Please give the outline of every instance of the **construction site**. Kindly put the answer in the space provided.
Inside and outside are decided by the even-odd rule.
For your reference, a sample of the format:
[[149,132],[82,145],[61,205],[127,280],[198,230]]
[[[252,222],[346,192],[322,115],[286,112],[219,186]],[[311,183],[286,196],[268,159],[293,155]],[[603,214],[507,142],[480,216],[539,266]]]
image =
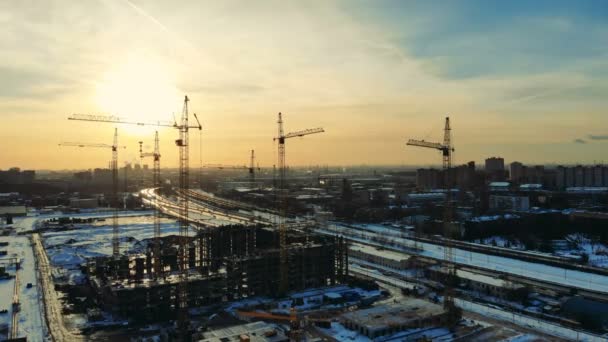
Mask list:
[[[301,341],[336,340],[381,341],[399,339],[411,341],[545,339],[565,340],[582,334],[595,342],[605,323],[601,318],[588,324],[594,332],[580,330],[585,305],[601,305],[608,300],[608,289],[597,289],[608,284],[608,271],[590,266],[575,265],[563,258],[487,247],[458,240],[462,234],[468,197],[458,192],[462,167],[454,169],[451,118],[444,119],[441,143],[409,138],[405,144],[439,152],[442,168],[437,172],[443,189],[423,194],[412,185],[397,184],[410,177],[402,173],[381,175],[291,171],[286,162],[286,143],[291,139],[325,132],[321,127],[285,133],[283,113],[278,113],[275,142],[277,164],[271,168],[258,167],[254,149],[248,150],[248,166],[205,163],[201,156],[196,167],[190,164],[191,131],[203,131],[197,115],[189,113],[189,97],[184,97],[181,117],[173,122],[142,122],[114,116],[74,114],[67,119],[97,124],[149,126],[155,130],[150,146],[139,140],[137,148],[140,165],[149,158],[153,167],[127,177],[127,168],[119,169],[119,153],[127,147],[119,144],[119,129],[115,127],[111,143],[61,142],[60,147],[110,151],[109,167],[100,173],[102,192],[97,198],[70,197],[69,206],[37,208],[17,221],[4,224],[2,246],[9,246],[2,271],[2,291],[12,293],[11,321],[0,327],[13,341],[24,335],[62,341],[125,339],[132,341]],[[176,130],[179,169],[161,169],[162,154],[158,128]],[[44,320],[45,331],[35,332],[34,325]],[[367,213],[381,211],[377,224]],[[395,210],[405,213],[403,218],[391,217]],[[534,278],[535,270],[544,274],[547,279]],[[405,206],[399,196],[411,199]],[[591,273],[594,283],[583,278]],[[357,213],[347,216],[358,205]],[[27,248],[26,234],[32,249]]]
[[[188,274],[186,292],[179,293],[178,239],[174,236],[161,238],[160,255],[156,255],[151,247],[146,254],[125,256],[118,259],[102,257],[89,260],[87,264],[88,279],[101,308],[138,323],[176,320],[181,296],[186,296],[187,309],[258,296],[275,297],[281,293],[280,256],[279,236],[275,230],[263,227],[228,226],[199,232],[195,237],[188,238],[186,268]],[[347,274],[347,250],[343,239],[291,232],[287,235],[287,291],[291,292],[317,287],[331,286],[344,282]]]

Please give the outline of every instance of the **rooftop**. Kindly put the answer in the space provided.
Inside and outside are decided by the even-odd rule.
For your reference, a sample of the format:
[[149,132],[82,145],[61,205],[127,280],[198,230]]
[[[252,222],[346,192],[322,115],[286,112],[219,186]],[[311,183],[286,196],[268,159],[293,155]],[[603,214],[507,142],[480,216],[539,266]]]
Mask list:
[[370,246],[361,244],[354,243],[349,246],[349,250],[358,251],[364,253],[383,257],[384,258],[393,260],[398,261],[409,260],[410,256],[405,254],[389,250],[383,249],[379,249],[375,247]]
[[384,328],[388,326],[401,325],[407,324],[408,322],[427,317],[436,316],[446,313],[442,306],[419,299],[403,299],[400,303],[396,304],[383,305],[361,310],[346,313],[342,315],[344,319],[355,322],[359,325],[365,326],[371,330]]
[[253,342],[256,341],[288,341],[287,337],[276,329],[275,325],[264,322],[255,322],[210,331],[203,333],[203,338],[196,341],[201,342],[218,342],[239,341],[248,340]]

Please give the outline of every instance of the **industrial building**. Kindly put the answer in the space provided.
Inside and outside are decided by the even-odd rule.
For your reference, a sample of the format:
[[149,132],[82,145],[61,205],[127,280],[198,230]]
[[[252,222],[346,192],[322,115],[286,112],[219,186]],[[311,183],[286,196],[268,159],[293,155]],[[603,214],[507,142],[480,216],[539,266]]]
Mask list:
[[419,299],[407,298],[396,304],[377,306],[367,309],[350,312],[343,314],[340,319],[343,325],[347,328],[355,331],[371,339],[387,335],[391,335],[404,330],[433,326],[439,326],[444,325],[447,321],[448,312],[442,306]]
[[390,250],[382,249],[366,245],[353,243],[349,247],[349,253],[348,251],[349,258],[353,258],[370,262],[377,265],[398,270],[405,270],[413,267],[413,257],[402,253],[395,252]]
[[[196,307],[254,296],[276,296],[280,291],[280,252],[278,231],[263,227],[227,226],[202,231],[195,237],[189,238],[186,258],[187,268],[187,302],[189,307]],[[179,238],[174,236],[162,237],[161,256],[154,256],[154,248],[149,248],[146,253],[126,256],[117,259],[106,257],[91,259],[88,265],[89,282],[99,304],[107,311],[137,321],[157,321],[175,318],[179,300]],[[292,291],[337,284],[343,281],[348,271],[347,251],[345,242],[339,238],[324,237],[290,231],[287,238],[288,291]]]

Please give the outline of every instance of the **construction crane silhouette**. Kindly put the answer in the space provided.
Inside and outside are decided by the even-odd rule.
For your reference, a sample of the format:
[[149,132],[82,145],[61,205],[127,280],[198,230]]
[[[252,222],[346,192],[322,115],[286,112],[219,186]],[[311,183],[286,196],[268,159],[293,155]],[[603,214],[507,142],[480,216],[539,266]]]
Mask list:
[[255,154],[254,150],[251,150],[249,166],[241,165],[235,165],[213,164],[201,164],[201,168],[225,170],[238,170],[243,169],[248,171],[250,183],[253,187],[255,180],[255,176],[256,168],[259,172],[259,166],[255,167]]
[[184,195],[178,196],[180,233],[179,242],[179,268],[180,270],[178,288],[178,329],[181,336],[181,340],[185,340],[185,336],[188,328],[188,313],[187,308],[188,302],[187,298],[188,264],[186,259],[187,255],[187,239],[189,222],[188,217],[188,213],[189,207],[187,193],[189,189],[189,129],[195,129],[202,130],[202,126],[196,114],[192,113],[198,124],[194,125],[189,125],[189,119],[188,106],[189,98],[185,95],[180,122],[174,121],[173,123],[165,121],[136,121],[116,116],[80,114],[73,114],[68,117],[68,120],[74,120],[96,122],[102,122],[118,124],[129,124],[141,126],[173,127],[179,131],[179,137],[175,142],[179,149],[179,193]]
[[112,152],[112,158],[110,164],[110,168],[112,171],[112,205],[114,209],[112,217],[113,232],[112,241],[112,254],[114,258],[119,258],[120,254],[119,247],[119,243],[118,210],[118,149],[121,148],[125,149],[127,146],[118,146],[118,139],[117,128],[115,128],[113,140],[113,145],[94,143],[63,142],[58,145],[61,146],[68,146],[84,148],[110,148]]
[[323,128],[316,128],[303,130],[284,134],[282,114],[278,112],[278,133],[277,137],[273,138],[273,141],[278,141],[279,177],[278,191],[279,193],[278,201],[279,207],[278,224],[280,249],[280,272],[279,295],[285,295],[288,289],[288,267],[287,252],[286,229],[285,221],[287,208],[285,181],[286,181],[285,143],[286,139],[325,132]]
[[418,140],[412,139],[408,140],[407,145],[435,149],[440,151],[442,155],[444,179],[444,185],[446,189],[443,218],[444,244],[444,265],[447,277],[445,287],[444,306],[450,313],[452,318],[455,318],[453,314],[457,312],[454,304],[453,292],[454,280],[456,279],[455,270],[453,263],[452,247],[451,242],[451,225],[453,216],[452,199],[453,176],[451,171],[452,163],[452,155],[455,150],[451,142],[451,130],[449,117],[445,117],[445,122],[443,143],[428,142],[423,140]]
[[[161,232],[160,229],[160,212],[158,198],[156,195],[152,198],[154,210],[154,244],[153,249],[154,259],[154,278],[157,279],[159,275],[162,275],[160,239]],[[154,141],[154,152],[143,152],[142,141],[139,142],[139,150],[141,159],[149,157],[153,158],[153,183],[154,191],[160,191],[161,184],[160,183],[160,160],[161,156],[160,152],[158,131],[156,131]]]

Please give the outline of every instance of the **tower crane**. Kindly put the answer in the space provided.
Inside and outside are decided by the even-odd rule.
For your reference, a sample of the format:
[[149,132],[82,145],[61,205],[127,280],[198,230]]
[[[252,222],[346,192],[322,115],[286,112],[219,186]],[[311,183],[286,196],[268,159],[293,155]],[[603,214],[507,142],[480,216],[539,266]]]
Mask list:
[[236,170],[243,169],[248,170],[251,185],[253,185],[255,181],[255,175],[256,169],[259,170],[259,165],[257,168],[255,165],[255,154],[254,150],[251,150],[249,166],[241,165],[234,165],[212,164],[205,164],[201,165],[201,168],[208,168],[224,170]]
[[280,274],[279,293],[283,295],[288,291],[288,269],[286,231],[285,218],[286,220],[286,204],[285,183],[286,173],[285,150],[285,143],[286,139],[325,132],[323,128],[316,128],[303,130],[284,134],[282,113],[278,112],[278,133],[277,137],[273,138],[273,141],[278,141],[279,177],[279,183],[278,187],[280,196],[279,197],[279,206],[278,225],[280,245]]
[[[160,210],[158,207],[158,196],[153,196],[154,216],[154,244],[153,248],[154,258],[154,274],[155,280],[162,272],[161,261],[160,234],[161,236],[160,227]],[[143,152],[142,146],[143,142],[139,141],[139,146],[140,158],[150,157],[153,158],[153,186],[156,190],[154,191],[160,191],[160,152],[158,131],[155,132],[154,147],[154,152]]]
[[453,282],[456,276],[453,261],[451,238],[450,234],[453,211],[452,195],[453,179],[451,170],[452,164],[452,155],[455,150],[451,141],[451,130],[449,117],[445,117],[445,122],[443,143],[428,142],[424,140],[409,139],[406,145],[435,149],[441,151],[443,165],[444,181],[446,189],[446,193],[444,205],[443,221],[444,237],[444,257],[447,280],[445,285],[444,306],[451,314],[456,313],[453,295]]
[[115,128],[113,141],[112,145],[96,143],[63,142],[58,145],[61,146],[66,146],[94,148],[110,148],[112,152],[112,159],[110,163],[110,167],[112,171],[112,204],[114,209],[112,219],[113,228],[112,247],[112,254],[114,258],[118,258],[120,256],[119,245],[118,211],[118,149],[121,148],[125,149],[125,146],[118,146],[118,139],[117,128]]
[[[174,121],[173,123],[165,121],[135,121],[130,119],[109,115],[72,114],[68,118],[68,120],[73,120],[95,122],[102,122],[118,124],[128,124],[144,126],[171,127],[177,129],[179,133],[179,137],[175,142],[179,149],[179,155],[180,193],[185,194],[189,188],[189,129],[195,129],[202,130],[202,126],[196,114],[192,114],[198,123],[195,125],[189,125],[189,119],[188,106],[189,98],[185,95],[180,122]],[[184,339],[188,327],[187,296],[188,266],[187,259],[187,238],[189,221],[188,220],[188,210],[189,208],[187,196],[178,196],[180,234],[179,259],[180,272],[178,288],[178,325],[180,333]]]

